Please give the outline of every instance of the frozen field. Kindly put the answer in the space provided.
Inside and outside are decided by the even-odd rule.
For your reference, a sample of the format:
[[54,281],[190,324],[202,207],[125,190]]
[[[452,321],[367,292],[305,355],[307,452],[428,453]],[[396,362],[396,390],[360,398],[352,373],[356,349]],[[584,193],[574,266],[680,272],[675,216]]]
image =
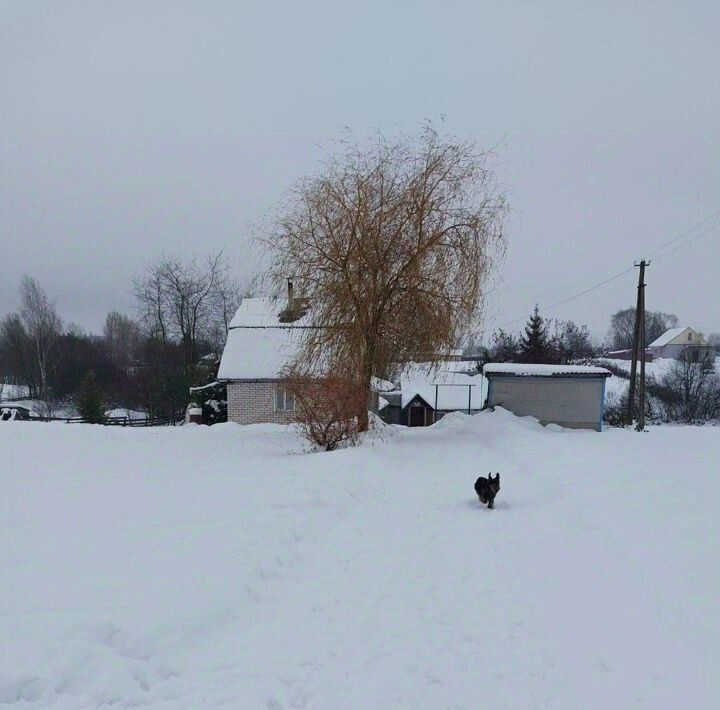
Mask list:
[[[288,709],[403,708],[720,708],[720,427],[658,427],[645,434],[611,429],[601,434],[547,429],[499,410],[470,418],[454,414],[428,430],[391,430],[375,444],[328,454],[305,455],[293,433],[276,426],[144,429],[16,422],[0,423],[0,571],[0,702],[25,707],[82,708],[107,707]],[[472,493],[476,476],[499,470],[502,488],[494,512],[481,507]]]

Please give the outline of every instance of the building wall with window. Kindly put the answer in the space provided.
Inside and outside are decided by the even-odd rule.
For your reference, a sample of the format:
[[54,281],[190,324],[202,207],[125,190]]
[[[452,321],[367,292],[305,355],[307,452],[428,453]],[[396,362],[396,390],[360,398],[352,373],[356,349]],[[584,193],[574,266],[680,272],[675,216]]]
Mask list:
[[686,359],[691,362],[703,362],[707,360],[712,364],[715,360],[715,350],[714,346],[707,345],[679,344],[674,343],[656,348],[657,358]]
[[[291,393],[284,387],[282,379],[259,379],[255,380],[227,380],[227,407],[228,421],[243,424],[269,423],[288,424],[295,421],[295,401]],[[379,394],[375,391],[371,391],[368,403],[369,410],[377,413],[379,406]]]
[[269,423],[288,424],[294,420],[294,403],[282,385],[282,380],[239,380],[227,382],[228,421],[243,424]]
[[701,334],[689,327],[682,327],[669,330],[648,346],[648,350],[657,358],[686,359],[691,362],[707,362],[711,364],[715,361],[715,348],[709,344]]

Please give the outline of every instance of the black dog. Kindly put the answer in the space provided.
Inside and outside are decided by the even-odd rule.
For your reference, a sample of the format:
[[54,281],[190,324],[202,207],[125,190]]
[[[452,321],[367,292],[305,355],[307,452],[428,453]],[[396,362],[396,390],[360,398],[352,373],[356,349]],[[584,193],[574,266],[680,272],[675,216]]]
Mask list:
[[490,473],[488,478],[480,477],[477,480],[475,484],[475,490],[481,503],[487,504],[489,509],[493,509],[494,505],[494,500],[500,489],[500,482],[499,473],[497,473],[495,478],[492,477],[492,473]]

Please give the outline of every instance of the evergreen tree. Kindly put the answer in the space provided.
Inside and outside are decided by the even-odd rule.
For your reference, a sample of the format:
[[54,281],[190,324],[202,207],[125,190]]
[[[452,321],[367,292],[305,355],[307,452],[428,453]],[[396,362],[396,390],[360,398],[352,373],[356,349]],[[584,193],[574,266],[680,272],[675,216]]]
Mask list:
[[539,313],[539,309],[536,304],[533,315],[529,319],[525,329],[525,333],[521,339],[519,358],[522,362],[529,363],[544,363],[548,362],[551,355],[545,321]]
[[78,404],[78,409],[81,417],[88,423],[101,423],[104,418],[102,394],[97,384],[95,374],[93,370],[89,370],[86,375],[79,395]]

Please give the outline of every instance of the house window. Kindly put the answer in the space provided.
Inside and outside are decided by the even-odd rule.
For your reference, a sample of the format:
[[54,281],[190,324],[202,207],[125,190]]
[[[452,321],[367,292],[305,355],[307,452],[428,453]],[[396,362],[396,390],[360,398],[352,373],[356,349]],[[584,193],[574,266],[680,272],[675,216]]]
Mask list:
[[293,394],[283,387],[277,387],[275,390],[275,411],[295,412],[295,399]]
[[692,341],[692,333],[688,333],[687,339],[689,343],[690,342]]

